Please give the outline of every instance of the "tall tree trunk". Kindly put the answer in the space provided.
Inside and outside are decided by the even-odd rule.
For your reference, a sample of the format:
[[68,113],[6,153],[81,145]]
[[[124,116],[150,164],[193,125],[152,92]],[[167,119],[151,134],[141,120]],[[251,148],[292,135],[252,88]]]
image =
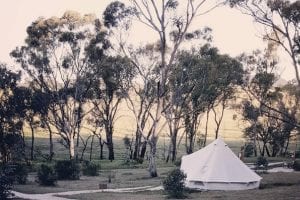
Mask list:
[[206,113],[206,118],[205,131],[205,135],[203,144],[204,148],[206,146],[208,131],[208,124],[209,118],[210,110],[209,107]]
[[[257,136],[255,135],[253,143],[254,143],[254,156],[257,157],[257,142],[258,144]],[[260,151],[260,146],[258,143],[259,149]],[[256,134],[257,134],[257,133],[256,132]]]
[[45,123],[49,132],[49,161],[52,161],[54,155],[53,140],[53,135],[52,130],[48,122],[46,120]]
[[221,116],[220,115],[219,119],[217,119],[217,115],[216,111],[214,107],[212,107],[213,113],[214,111],[214,117],[215,115],[214,119],[217,127],[216,126],[215,135],[215,139],[217,139],[219,134],[219,130],[224,114],[225,106],[225,102],[226,104],[225,100],[222,100],[222,105],[221,103],[222,107]]
[[140,155],[139,154],[140,148],[141,138],[141,134],[139,132],[139,128],[137,127],[136,133],[135,144],[134,148],[133,159],[136,160],[138,159]]
[[156,155],[156,150],[157,138],[153,137],[152,136],[150,147],[149,164],[149,172],[151,177],[156,177],[158,176],[157,172],[156,161],[155,159]]
[[145,142],[147,141],[143,142],[141,149],[140,155],[140,159],[143,160],[144,160],[146,151],[147,149],[147,142]]
[[[158,135],[158,124],[160,121],[162,113],[163,100],[164,88],[158,82],[158,89],[157,91],[158,99],[155,117],[155,119],[153,123],[152,134],[150,143],[150,151],[149,168],[149,172],[151,177],[157,177],[156,155],[156,151]],[[163,74],[165,73],[163,69],[162,77],[166,76]],[[163,78],[162,80],[164,80]]]
[[108,148],[108,155],[109,153],[108,158],[111,162],[112,161],[114,160],[114,150],[113,143],[112,132],[110,129],[107,135],[107,142],[106,144]]
[[172,154],[171,161],[174,162],[176,161],[177,149],[177,144],[176,146],[177,140],[177,130],[174,134],[174,136],[172,138],[172,149],[171,156]]
[[34,149],[35,137],[33,123],[33,119],[31,119],[29,123],[30,124],[31,134],[31,151],[30,156],[31,160],[34,160]]
[[[76,136],[76,159],[78,162],[79,156],[79,151],[80,137],[81,121],[82,116],[81,115],[82,106],[82,102],[79,102],[79,105],[77,109],[76,118],[75,116],[76,120],[76,125],[75,129],[77,130],[75,134]],[[77,91],[77,88],[76,89]],[[82,154],[83,156],[83,153]]]
[[266,144],[267,143],[263,142],[262,153],[261,151],[261,156],[264,156],[265,152],[265,148]]
[[88,145],[88,143],[89,139],[93,136],[90,135],[86,140],[86,141],[83,140],[81,136],[80,137],[82,141],[83,145],[83,148],[81,154],[80,161],[81,163],[84,159],[84,154]]
[[70,160],[74,159],[75,157],[75,144],[74,137],[71,135],[70,134],[69,141],[69,148]]
[[77,162],[79,159],[79,131],[77,131],[76,136],[76,157],[75,155]]
[[194,149],[193,146],[194,148],[194,144],[193,141],[194,143],[194,138],[195,134],[193,133],[189,139],[189,149],[188,154],[189,154],[193,153]]
[[90,146],[90,153],[89,160],[91,161],[92,160],[93,146],[94,139],[95,133],[92,137],[91,143]]
[[98,135],[99,140],[100,154],[99,153],[100,158],[99,156],[100,160],[102,160],[104,159],[103,152],[104,144],[105,144],[102,140],[101,134],[99,137]]
[[53,140],[52,130],[50,128],[49,133],[49,161],[52,161],[54,155]]
[[168,163],[170,159],[171,153],[172,149],[171,151],[172,147],[172,143],[170,140],[170,143],[168,147],[168,155],[167,153],[166,163]]
[[[25,137],[24,128],[23,130],[24,127],[21,128],[22,140],[22,147],[23,151],[22,149],[22,155],[26,161],[28,160],[25,149],[26,149]],[[2,152],[2,148],[0,148],[1,149],[0,152]]]
[[256,120],[254,123],[254,132],[255,134],[253,139],[254,149],[254,156],[257,157],[257,148],[259,149],[260,155],[261,153],[261,149],[258,137],[257,127]]
[[268,157],[271,157],[271,154],[270,153],[267,145],[265,145],[266,152]]
[[290,137],[288,137],[286,147],[285,145],[285,149],[283,154],[285,157],[289,146],[290,141]]

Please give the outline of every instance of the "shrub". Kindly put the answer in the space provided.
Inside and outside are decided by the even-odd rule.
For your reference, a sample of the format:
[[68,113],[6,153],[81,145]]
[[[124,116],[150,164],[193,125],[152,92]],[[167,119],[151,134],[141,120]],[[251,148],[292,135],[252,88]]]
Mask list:
[[300,171],[300,160],[295,160],[293,164],[293,169],[296,171]]
[[136,161],[138,164],[143,164],[144,160],[143,158],[137,158]]
[[13,173],[13,168],[12,170],[11,166],[1,166],[0,169],[0,198],[1,200],[5,200],[9,198],[11,196],[11,192],[10,191],[12,187],[13,181],[12,175]]
[[28,175],[28,171],[27,166],[25,163],[17,163],[13,165],[14,167],[14,169],[15,179],[18,184],[26,184]]
[[163,185],[164,189],[171,198],[181,198],[185,197],[184,191],[185,187],[184,188],[184,183],[186,176],[180,169],[175,169],[171,171],[163,182]]
[[174,162],[174,164],[175,166],[180,167],[181,165],[181,158],[177,160]]
[[60,180],[78,180],[80,177],[80,167],[78,163],[74,160],[60,160],[62,161],[57,161],[55,166],[55,170],[57,175],[57,178]]
[[267,168],[268,164],[268,162],[266,158],[262,156],[258,156],[260,157],[257,157],[256,163],[256,167],[264,166],[262,167]]
[[90,176],[97,176],[99,175],[98,171],[100,168],[101,167],[97,164],[92,162],[86,161],[88,162],[84,162],[83,167],[83,175]]
[[299,149],[297,150],[296,150],[294,155],[296,159],[297,158],[300,158],[300,149]]
[[251,157],[254,153],[254,147],[253,143],[249,143],[247,144],[246,145],[244,151],[244,156],[247,157]]
[[49,165],[43,164],[42,164],[38,170],[38,174],[37,175],[39,184],[41,185],[48,186],[54,186],[56,184],[57,178],[56,174],[53,167]]

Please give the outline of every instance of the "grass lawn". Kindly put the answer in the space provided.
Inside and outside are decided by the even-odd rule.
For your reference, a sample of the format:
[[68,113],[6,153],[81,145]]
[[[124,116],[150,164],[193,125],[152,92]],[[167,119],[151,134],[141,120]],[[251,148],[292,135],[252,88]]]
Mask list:
[[[230,200],[235,199],[239,200],[252,199],[259,199],[263,200],[268,199],[280,199],[284,200],[288,199],[293,200],[299,199],[300,195],[300,172],[293,172],[291,173],[278,173],[262,174],[263,180],[262,179],[261,189],[250,190],[242,191],[217,191],[197,192],[193,192],[188,195],[188,199],[226,199]],[[157,191],[153,192],[149,192],[127,193],[108,193],[106,192],[102,193],[80,194],[81,195],[65,196],[67,198],[96,200],[101,199],[136,200],[152,200],[165,199],[167,198],[166,194],[162,191]],[[144,180],[145,183],[153,184],[152,180]]]
[[[167,174],[172,168],[170,167],[165,167],[163,168],[159,168],[160,175],[156,178],[150,178],[146,169],[125,169],[105,170],[101,170],[100,175],[96,177],[92,177],[82,176],[80,180],[74,181],[58,181],[57,187],[43,187],[34,182],[35,173],[31,173],[29,177],[29,183],[26,185],[15,185],[14,190],[25,193],[40,193],[61,192],[73,190],[86,190],[99,189],[98,183],[107,184],[108,188],[121,188],[147,186],[157,186],[162,184],[162,181]],[[188,195],[188,199],[242,199],[240,200],[249,199],[300,199],[300,172],[292,172],[290,173],[278,173],[260,174],[263,178],[261,184],[261,189],[242,191],[219,191],[197,192],[193,192]],[[82,194],[69,196],[65,196],[66,198],[90,200],[106,199],[131,200],[147,200],[166,199],[167,197],[163,191],[146,191],[148,192],[126,193],[107,193],[109,192],[98,193]],[[110,173],[113,177],[111,183],[108,183],[108,177]]]
[[[142,164],[131,163],[127,164],[123,163],[125,155],[123,142],[120,138],[115,140],[115,154],[116,160],[112,162],[105,160],[99,160],[99,147],[95,143],[93,154],[93,161],[101,165],[100,175],[95,177],[82,176],[80,180],[72,181],[58,181],[56,187],[46,187],[40,186],[35,182],[36,174],[36,170],[40,163],[44,161],[37,153],[36,159],[33,163],[33,169],[28,178],[28,183],[25,185],[15,185],[14,190],[24,193],[33,194],[55,193],[59,192],[83,190],[88,190],[99,189],[99,184],[107,184],[108,188],[112,189],[117,188],[138,187],[145,186],[157,186],[162,185],[162,181],[166,176],[170,170],[174,168],[174,164],[170,163],[166,164],[163,158],[164,149],[162,144],[158,145],[158,155],[157,162],[159,177],[154,178],[150,178],[147,170],[148,162],[147,160]],[[261,185],[261,189],[242,191],[230,191],[226,192],[222,191],[196,192],[188,194],[188,199],[239,199],[243,200],[248,199],[300,199],[300,172],[294,172],[290,173],[278,173],[262,174],[263,179]],[[125,193],[107,193],[109,192],[98,193],[82,194],[65,197],[68,198],[90,200],[106,199],[129,200],[147,200],[166,199],[167,197],[162,190],[153,192],[147,191],[148,192]],[[55,160],[68,159],[68,155],[66,149],[60,144],[55,141]],[[47,154],[48,148],[48,140],[44,138],[36,138],[37,150],[42,154]],[[239,142],[228,142],[227,142],[230,147],[236,154],[239,150],[241,145]],[[282,162],[290,159],[277,157],[275,158],[267,158],[269,162]],[[244,162],[255,162],[257,158],[246,158]],[[184,152],[184,148],[180,147],[178,154],[178,159]],[[90,157],[88,149],[84,155],[85,160]],[[109,184],[109,176],[113,178]],[[107,150],[105,149],[104,154],[107,155]]]
[[[123,169],[105,170],[101,170],[99,176],[94,177],[82,176],[80,180],[68,181],[58,181],[57,186],[53,187],[49,187],[39,186],[35,181],[36,173],[30,173],[28,178],[29,182],[25,185],[15,185],[13,189],[19,192],[33,194],[37,194],[57,192],[61,192],[75,190],[88,190],[99,189],[99,184],[107,184],[108,188],[122,188],[129,187],[152,186],[158,186],[162,184],[162,180],[166,177],[167,173],[173,168],[169,167],[159,168],[159,177],[154,178],[150,178],[147,169]],[[108,179],[110,175],[112,178],[109,184]]]
[[[280,199],[285,200],[289,199],[292,200],[300,199],[300,172],[294,172],[292,173],[277,173],[263,174],[262,187],[261,189],[250,190],[242,191],[217,191],[197,192],[193,192],[188,195],[188,199],[225,199],[232,200],[259,199],[263,200],[270,199]],[[101,199],[136,200],[152,200],[165,199],[168,197],[161,191],[157,191],[153,192],[126,193],[98,193],[84,194],[69,196],[64,196],[68,198],[96,200]]]

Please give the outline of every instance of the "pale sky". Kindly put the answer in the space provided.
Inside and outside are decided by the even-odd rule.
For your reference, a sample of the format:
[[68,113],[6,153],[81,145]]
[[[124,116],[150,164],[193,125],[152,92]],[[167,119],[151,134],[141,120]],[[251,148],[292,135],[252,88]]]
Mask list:
[[[14,64],[9,54],[15,47],[23,44],[26,34],[26,27],[30,25],[36,19],[41,16],[48,18],[54,16],[61,17],[66,10],[72,10],[80,12],[81,14],[94,13],[99,17],[101,17],[103,11],[108,4],[113,1],[109,0],[11,0],[2,2],[0,9],[0,25],[1,29],[0,46],[0,62],[4,62],[12,65]],[[241,14],[239,11],[226,7],[222,7],[216,9],[208,14],[201,16],[194,22],[193,27],[200,28],[207,25],[213,29],[212,36],[213,34],[214,45],[218,47],[222,53],[226,53],[232,56],[236,56],[243,52],[250,52],[256,49],[263,49],[265,45],[260,37],[259,28],[258,26],[254,24],[252,18]],[[131,39],[138,43],[144,42],[149,38],[153,38],[154,35],[148,34],[152,31],[144,27],[135,29]],[[286,65],[279,71],[285,79],[289,79],[294,78],[294,71],[290,65],[290,61],[282,55],[281,61]]]

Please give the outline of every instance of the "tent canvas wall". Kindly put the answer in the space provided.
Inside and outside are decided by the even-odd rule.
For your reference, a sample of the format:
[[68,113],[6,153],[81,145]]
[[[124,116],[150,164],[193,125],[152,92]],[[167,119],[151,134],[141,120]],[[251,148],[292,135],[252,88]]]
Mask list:
[[204,148],[200,150],[189,155],[183,156],[181,164],[181,169],[187,176],[185,184],[186,184],[186,187],[203,190],[244,190],[258,188],[260,183],[261,177],[254,172],[239,159],[224,142],[222,139],[218,138],[210,144]]

